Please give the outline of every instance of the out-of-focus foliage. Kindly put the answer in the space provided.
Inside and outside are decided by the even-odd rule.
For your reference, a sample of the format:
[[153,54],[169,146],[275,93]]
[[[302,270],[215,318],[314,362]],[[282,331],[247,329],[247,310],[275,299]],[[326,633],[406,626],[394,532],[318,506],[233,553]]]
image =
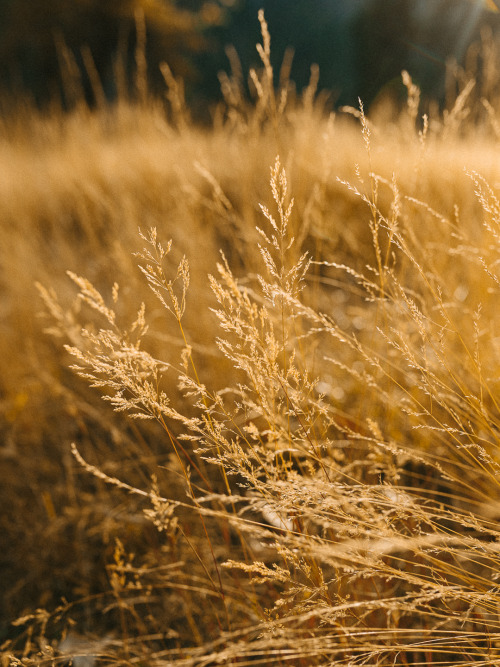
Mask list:
[[498,16],[488,9],[484,3],[465,0],[420,0],[413,2],[406,0],[369,0],[363,12],[359,13],[353,31],[353,40],[361,47],[356,49],[357,65],[356,69],[364,101],[370,101],[391,90],[403,92],[400,74],[403,69],[407,70],[419,86],[425,98],[445,101],[446,73],[454,63],[465,65],[467,51],[471,44],[478,41],[485,28],[498,30]]
[[[166,60],[178,76],[189,82],[195,78],[192,55],[205,47],[204,28],[214,17],[207,11],[208,3],[203,4],[198,12],[189,11],[168,0],[58,0],[35,2],[28,0],[0,0],[0,77],[3,87],[15,94],[22,90],[28,90],[38,103],[43,103],[61,91],[68,97],[68,77],[74,85],[78,77],[87,99],[95,97],[95,82],[99,79],[107,99],[114,99],[120,85],[124,84],[130,89],[136,67],[135,53],[138,40],[144,38],[149,84],[154,88],[160,78],[159,63]],[[140,35],[142,21],[145,25],[145,35]]]
[[64,92],[67,106],[70,87],[82,87],[87,100],[94,101],[97,78],[101,79],[104,97],[114,100],[123,87],[130,93],[136,86],[137,12],[145,19],[145,50],[149,89],[158,92],[164,83],[158,65],[167,62],[174,76],[184,81],[189,107],[197,118],[207,118],[208,111],[221,99],[218,72],[229,68],[226,48],[233,46],[238,54],[243,72],[260,65],[255,45],[259,39],[258,10],[263,7],[271,32],[276,79],[290,46],[294,54],[289,75],[299,91],[309,84],[311,64],[319,64],[319,88],[331,91],[331,101],[337,105],[356,105],[359,96],[367,106],[387,93],[404,95],[399,73],[405,68],[420,87],[423,98],[444,101],[446,76],[452,61],[465,66],[467,49],[486,26],[496,31],[500,24],[500,14],[491,10],[495,4],[472,0],[298,0],[134,0],[48,0],[41,2],[26,0],[0,0],[0,89],[10,91],[14,95],[27,91],[41,105]]
[[407,70],[420,87],[423,98],[445,101],[445,81],[453,62],[465,67],[468,47],[480,38],[485,28],[498,32],[500,15],[492,11],[487,4],[476,0],[315,0],[314,4],[306,0],[247,0],[240,4],[233,16],[227,42],[235,44],[243,62],[243,69],[258,62],[255,46],[258,37],[258,28],[254,18],[260,6],[264,8],[272,36],[272,46],[275,62],[279,63],[283,58],[286,48],[291,46],[295,52],[290,76],[300,90],[308,84],[311,63],[319,64],[319,89],[332,90],[332,100],[339,105],[356,105],[359,96],[367,107],[385,93],[405,95],[400,76],[402,69]]

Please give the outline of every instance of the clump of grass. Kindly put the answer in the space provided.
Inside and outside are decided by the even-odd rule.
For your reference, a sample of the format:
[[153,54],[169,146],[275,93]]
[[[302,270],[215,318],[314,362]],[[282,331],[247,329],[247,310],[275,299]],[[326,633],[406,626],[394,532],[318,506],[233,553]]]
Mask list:
[[[210,614],[221,638],[214,642],[202,634],[199,619],[189,624],[199,643],[186,662],[184,645],[148,654],[153,664],[193,664],[257,659],[269,663],[334,664],[489,664],[498,659],[497,588],[494,582],[499,563],[498,530],[487,505],[497,488],[495,404],[482,369],[479,351],[479,313],[472,320],[469,331],[453,322],[456,303],[448,301],[444,285],[416,260],[410,236],[405,233],[403,205],[394,182],[392,219],[385,218],[374,201],[354,187],[367,202],[372,219],[375,262],[366,276],[332,263],[322,265],[353,278],[365,295],[366,320],[373,322],[369,337],[355,335],[316,309],[302,295],[311,261],[306,254],[294,258],[289,226],[292,210],[286,174],[278,159],[271,171],[271,189],[278,216],[262,207],[269,229],[259,229],[264,272],[244,284],[235,278],[226,260],[218,264],[219,278],[210,278],[222,333],[216,344],[243,377],[237,385],[214,392],[199,382],[188,341],[177,368],[154,359],[140,347],[146,328],[143,307],[129,330],[118,330],[115,315],[89,281],[73,276],[83,299],[107,324],[96,333],[83,329],[83,347],[69,349],[78,362],[73,369],[103,391],[116,410],[130,412],[135,419],[154,418],[163,426],[185,483],[187,501],[162,496],[155,477],[151,491],[135,488],[86,462],[74,446],[75,457],[91,473],[114,486],[150,499],[146,516],[181,549],[191,551],[198,571],[183,584],[170,550],[165,552],[169,586],[190,588],[185,614],[192,615],[198,595],[210,596]],[[153,229],[141,254],[145,279],[181,329],[188,278],[187,260],[182,260],[172,281],[163,267],[171,245],[162,246]],[[340,414],[335,403],[317,392],[318,384],[326,385],[324,376],[310,374],[319,338],[323,364],[355,379],[354,404],[362,397],[366,413]],[[153,572],[132,566],[121,551],[116,556],[112,585],[127,610],[145,622],[132,595]],[[192,401],[198,414],[189,417],[174,408],[163,386],[172,370],[186,399]],[[145,636],[138,655],[127,640],[118,652],[139,657],[145,649]],[[177,512],[187,513],[192,536],[188,536]],[[454,354],[468,355],[460,365],[450,365]],[[387,250],[382,254],[380,236],[386,236]],[[474,398],[464,388],[476,385]]]
[[[401,118],[396,144],[385,129],[369,122],[362,105],[355,112],[362,131],[313,114],[311,90],[305,97],[309,108],[287,107],[285,93],[274,92],[268,28],[261,14],[263,72],[251,75],[259,101],[253,117],[238,97],[226,123],[206,137],[183,121],[177,132],[154,117],[170,148],[182,146],[190,157],[173,170],[147,167],[157,136],[148,123],[140,130],[152,139],[144,159],[134,151],[140,172],[156,203],[162,183],[169,182],[167,204],[174,204],[170,231],[160,219],[163,209],[145,201],[126,212],[113,203],[131,177],[75,162],[89,191],[77,196],[64,179],[55,195],[33,193],[59,215],[77,205],[83,213],[63,232],[49,225],[49,241],[37,248],[44,258],[52,241],[72,267],[68,277],[79,293],[74,302],[65,283],[39,288],[49,314],[51,332],[72,357],[71,368],[106,400],[101,406],[65,374],[57,384],[79,429],[63,434],[68,494],[74,499],[63,525],[76,521],[85,535],[101,537],[106,583],[82,592],[80,602],[64,600],[51,614],[39,608],[15,621],[21,636],[3,647],[4,664],[60,665],[79,656],[96,656],[104,664],[193,665],[232,664],[363,665],[490,665],[499,662],[498,398],[497,271],[500,212],[489,151],[449,125],[445,140],[426,117],[417,135],[418,91],[405,73],[410,103]],[[84,241],[90,273],[75,270],[74,234]],[[129,125],[110,147],[112,156],[128,153]],[[450,167],[454,182],[448,182],[445,167],[455,164],[457,151],[472,165],[468,174]],[[83,126],[102,140],[99,121],[77,119],[75,137]],[[54,524],[62,519],[46,494],[44,502]],[[53,272],[32,271],[29,276],[45,284]],[[66,161],[75,144],[56,143]],[[119,249],[114,242],[123,216],[125,221]],[[58,351],[45,354],[59,368]],[[88,509],[78,508],[78,493]],[[228,173],[219,163],[224,152]]]

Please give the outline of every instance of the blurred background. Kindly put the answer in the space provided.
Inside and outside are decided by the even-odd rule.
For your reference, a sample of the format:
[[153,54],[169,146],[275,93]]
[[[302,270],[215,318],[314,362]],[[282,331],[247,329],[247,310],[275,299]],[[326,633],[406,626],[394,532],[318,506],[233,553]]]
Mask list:
[[44,0],[0,0],[0,86],[4,108],[14,100],[28,97],[42,108],[57,99],[66,107],[71,106],[68,78],[77,82],[90,105],[96,103],[96,95],[113,102],[123,88],[132,95],[137,44],[144,36],[137,28],[137,20],[144,17],[148,83],[151,91],[165,91],[159,65],[167,61],[174,76],[184,80],[187,101],[194,118],[208,121],[220,97],[218,72],[229,69],[228,46],[234,46],[242,64],[242,71],[259,64],[255,46],[261,35],[256,12],[263,7],[271,34],[273,63],[277,72],[289,46],[294,53],[290,77],[300,91],[309,81],[311,63],[319,64],[319,88],[331,90],[331,105],[356,105],[359,95],[367,107],[388,93],[396,97],[402,93],[400,71],[406,68],[422,91],[423,99],[437,99],[443,105],[446,94],[446,71],[456,63],[465,67],[469,45],[481,38],[495,38],[500,26],[500,15],[494,0],[119,0]]

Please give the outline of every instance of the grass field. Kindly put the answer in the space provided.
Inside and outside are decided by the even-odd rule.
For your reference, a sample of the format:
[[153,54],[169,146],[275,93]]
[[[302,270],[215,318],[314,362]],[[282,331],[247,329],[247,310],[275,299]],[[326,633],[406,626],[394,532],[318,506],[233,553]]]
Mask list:
[[0,545],[0,654],[3,665],[183,665],[494,665],[500,662],[500,449],[500,270],[500,163],[494,98],[485,105],[465,79],[447,112],[420,118],[418,90],[404,74],[409,103],[396,113],[382,108],[366,117],[362,108],[329,114],[313,85],[299,98],[273,88],[267,29],[263,22],[262,71],[252,73],[256,99],[246,102],[237,76],[223,81],[226,103],[209,130],[193,126],[170,79],[170,113],[155,99],[90,110],[82,103],[70,113],[39,113],[23,106],[0,126],[0,413]]

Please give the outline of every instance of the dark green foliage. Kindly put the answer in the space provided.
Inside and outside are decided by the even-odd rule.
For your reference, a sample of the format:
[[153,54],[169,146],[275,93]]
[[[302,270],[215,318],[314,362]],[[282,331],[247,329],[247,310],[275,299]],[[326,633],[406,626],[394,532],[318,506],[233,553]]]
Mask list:
[[166,60],[177,74],[189,82],[194,76],[192,54],[204,46],[202,19],[196,14],[178,8],[175,3],[163,0],[148,2],[141,0],[108,0],[104,3],[97,0],[79,0],[75,3],[64,0],[48,0],[42,3],[34,3],[27,0],[1,0],[0,5],[0,78],[2,86],[14,94],[27,90],[39,105],[62,93],[65,104],[70,105],[72,97],[80,91],[92,103],[96,96],[95,85],[98,80],[108,101],[114,99],[120,91],[120,85],[132,92],[136,66],[137,24],[144,17],[146,32],[145,44],[149,83],[153,88],[159,84],[159,63]]
[[367,105],[384,93],[395,97],[406,98],[400,75],[403,69],[407,70],[420,88],[424,99],[432,99],[444,104],[447,69],[455,63],[464,66],[466,52],[469,46],[480,39],[481,32],[486,25],[494,29],[498,28],[498,15],[486,10],[481,3],[467,0],[437,0],[433,2],[406,0],[368,0],[365,10],[359,14],[354,26],[353,37],[356,47],[356,69],[361,97]]

